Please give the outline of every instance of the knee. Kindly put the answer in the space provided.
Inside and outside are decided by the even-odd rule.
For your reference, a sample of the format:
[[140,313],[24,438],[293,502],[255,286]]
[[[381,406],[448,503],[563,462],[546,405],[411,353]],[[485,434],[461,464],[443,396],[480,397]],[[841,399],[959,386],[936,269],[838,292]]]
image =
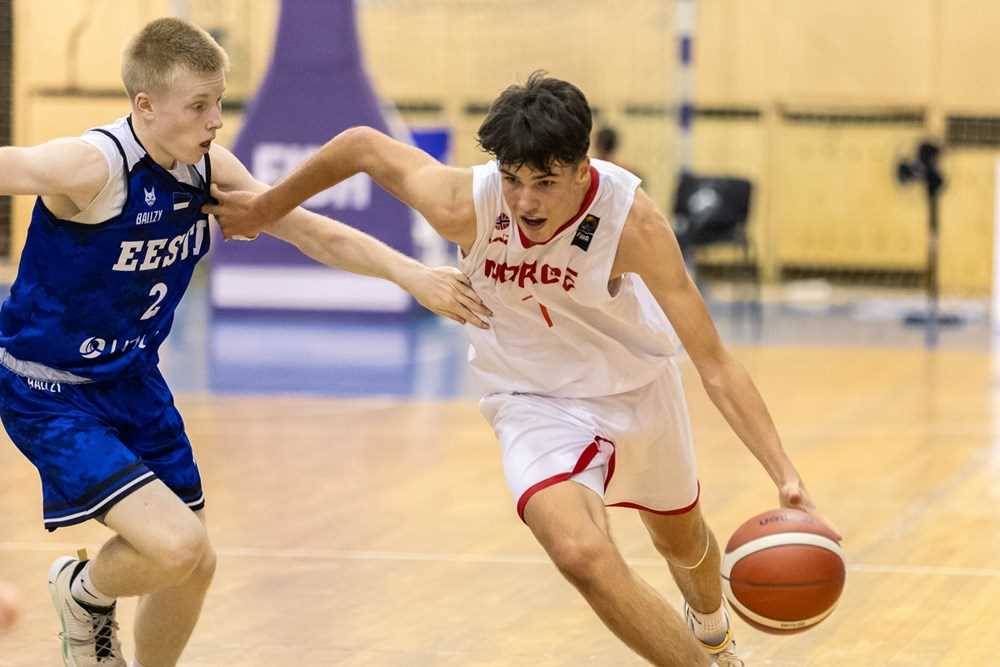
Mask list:
[[578,588],[585,589],[593,588],[603,580],[606,572],[617,565],[621,560],[609,538],[596,534],[585,536],[569,536],[558,538],[548,546],[548,552],[555,565],[566,578]]
[[206,540],[206,544],[201,559],[195,567],[190,576],[194,579],[204,582],[206,586],[212,581],[216,570],[217,562],[217,555],[212,543]]
[[200,576],[215,570],[215,554],[210,544],[205,526],[195,519],[181,529],[175,529],[164,541],[156,558],[160,566],[172,582],[179,583],[186,580],[196,573]]

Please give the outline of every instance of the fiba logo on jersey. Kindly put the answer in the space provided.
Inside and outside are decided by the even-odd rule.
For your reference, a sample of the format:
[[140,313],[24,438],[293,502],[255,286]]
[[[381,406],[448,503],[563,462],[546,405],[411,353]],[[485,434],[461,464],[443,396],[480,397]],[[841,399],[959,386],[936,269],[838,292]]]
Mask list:
[[504,231],[509,227],[510,223],[510,218],[504,213],[500,213],[495,222],[495,229],[498,231]]
[[145,202],[148,207],[152,207],[156,201],[155,188],[151,188],[148,190],[144,188],[143,189],[145,197]]
[[580,223],[571,245],[579,247],[586,252],[589,248],[591,241],[599,223],[600,218],[588,213]]

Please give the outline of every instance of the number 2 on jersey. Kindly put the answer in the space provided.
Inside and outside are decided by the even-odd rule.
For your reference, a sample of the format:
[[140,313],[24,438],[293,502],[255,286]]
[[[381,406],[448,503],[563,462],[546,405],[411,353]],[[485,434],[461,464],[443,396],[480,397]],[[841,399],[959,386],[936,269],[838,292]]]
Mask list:
[[150,296],[155,297],[153,304],[146,310],[140,318],[140,320],[146,320],[155,316],[160,309],[159,306],[160,303],[166,295],[168,290],[167,286],[163,283],[156,283],[151,289],[149,293]]

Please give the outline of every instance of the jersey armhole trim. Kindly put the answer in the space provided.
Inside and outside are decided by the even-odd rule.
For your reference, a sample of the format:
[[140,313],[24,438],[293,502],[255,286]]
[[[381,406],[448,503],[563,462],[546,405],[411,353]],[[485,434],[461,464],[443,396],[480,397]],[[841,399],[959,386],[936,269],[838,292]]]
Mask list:
[[[468,261],[477,254],[484,245],[489,243],[490,228],[491,222],[487,219],[480,196],[483,190],[490,186],[490,174],[480,175],[484,169],[488,167],[489,163],[473,167],[473,200],[476,219],[476,237],[467,254],[463,253],[460,247],[458,250],[460,262]],[[481,187],[477,188],[480,183]]]
[[112,133],[100,128],[93,129],[93,131],[104,135],[111,139],[115,145],[122,159],[122,173],[124,184],[125,199],[122,206],[122,211],[126,210],[128,206],[131,194],[129,184],[129,180],[128,159],[122,146],[118,139]]

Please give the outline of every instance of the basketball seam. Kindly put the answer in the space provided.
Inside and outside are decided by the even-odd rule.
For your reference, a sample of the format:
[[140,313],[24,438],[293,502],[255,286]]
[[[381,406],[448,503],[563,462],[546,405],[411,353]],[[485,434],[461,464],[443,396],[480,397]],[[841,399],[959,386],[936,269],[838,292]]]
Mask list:
[[[751,540],[731,551],[727,551],[723,558],[722,569],[723,576],[729,576],[735,564],[750,554],[756,553],[781,546],[791,545],[808,546],[822,548],[837,554],[841,560],[845,561],[843,549],[837,542],[825,536],[812,533],[804,533],[793,532],[789,533],[776,533]],[[786,540],[796,540],[791,542]]]

